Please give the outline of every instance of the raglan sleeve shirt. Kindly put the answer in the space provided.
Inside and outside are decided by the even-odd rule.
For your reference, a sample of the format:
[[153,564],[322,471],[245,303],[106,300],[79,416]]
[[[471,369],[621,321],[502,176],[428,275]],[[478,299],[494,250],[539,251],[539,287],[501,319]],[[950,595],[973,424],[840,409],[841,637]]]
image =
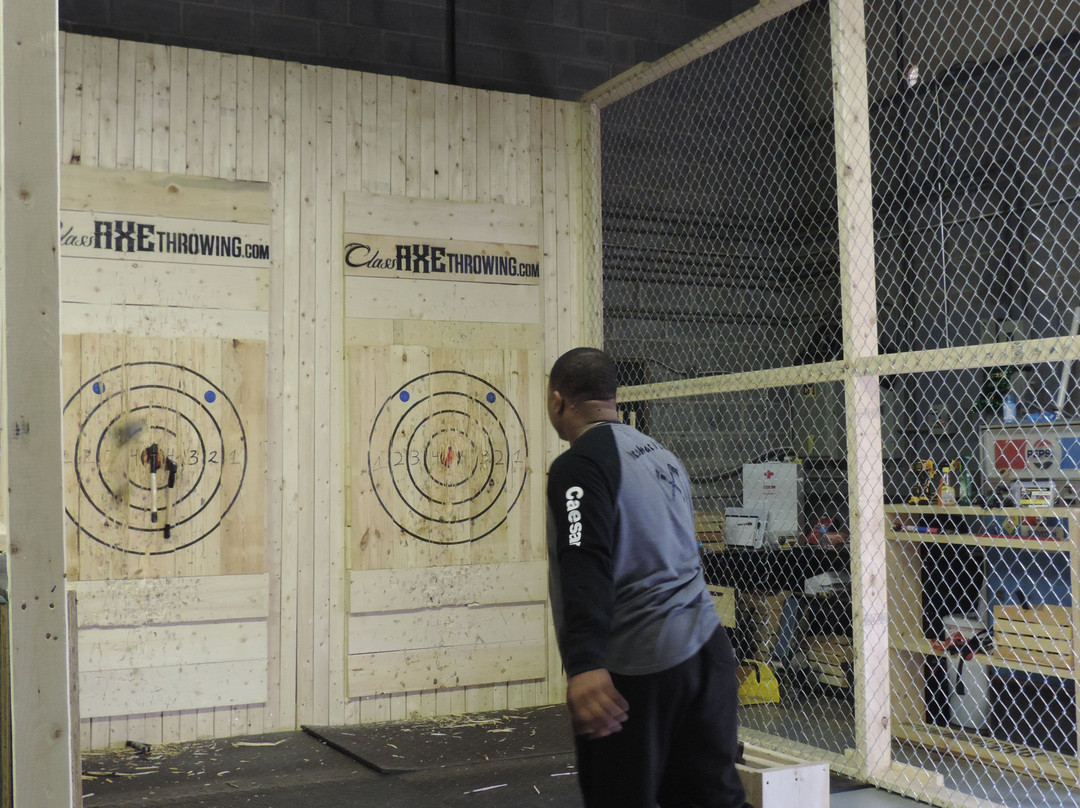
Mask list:
[[[617,526],[617,464],[601,463],[576,444],[556,460],[550,470],[548,482],[548,502],[554,522],[554,558],[549,562],[558,565],[558,590],[552,596],[561,596],[562,625],[558,627],[559,644],[567,674],[571,676],[587,671],[605,667],[605,649],[612,626],[615,594],[613,571]],[[590,445],[603,440],[607,431],[599,429],[582,437],[580,442]]]

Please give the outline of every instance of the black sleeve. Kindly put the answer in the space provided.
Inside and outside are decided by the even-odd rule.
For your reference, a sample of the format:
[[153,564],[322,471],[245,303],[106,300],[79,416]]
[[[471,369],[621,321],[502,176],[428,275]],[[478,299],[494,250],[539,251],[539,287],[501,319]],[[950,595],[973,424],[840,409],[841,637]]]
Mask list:
[[551,468],[548,481],[548,502],[555,520],[557,557],[549,563],[558,563],[565,626],[559,640],[564,666],[569,676],[605,666],[604,651],[611,628],[614,599],[613,563],[616,523],[615,491],[611,479],[597,462],[576,452],[568,452],[557,459]]

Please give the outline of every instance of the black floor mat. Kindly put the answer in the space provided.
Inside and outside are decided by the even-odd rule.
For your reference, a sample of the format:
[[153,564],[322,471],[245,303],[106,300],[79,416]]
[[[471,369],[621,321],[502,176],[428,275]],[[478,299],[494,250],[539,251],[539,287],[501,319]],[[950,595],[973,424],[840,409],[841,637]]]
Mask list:
[[305,731],[341,752],[383,773],[405,772],[565,753],[574,750],[573,739],[565,706],[526,709],[388,723],[331,727],[303,726]]

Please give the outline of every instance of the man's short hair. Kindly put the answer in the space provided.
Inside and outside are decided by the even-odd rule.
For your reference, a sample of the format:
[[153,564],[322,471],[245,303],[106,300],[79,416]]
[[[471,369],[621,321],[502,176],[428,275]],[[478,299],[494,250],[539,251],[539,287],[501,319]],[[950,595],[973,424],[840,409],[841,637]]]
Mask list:
[[617,378],[616,365],[609,355],[597,348],[579,347],[568,351],[558,358],[551,369],[550,378],[551,389],[559,392],[568,402],[575,403],[590,400],[606,401],[616,398]]

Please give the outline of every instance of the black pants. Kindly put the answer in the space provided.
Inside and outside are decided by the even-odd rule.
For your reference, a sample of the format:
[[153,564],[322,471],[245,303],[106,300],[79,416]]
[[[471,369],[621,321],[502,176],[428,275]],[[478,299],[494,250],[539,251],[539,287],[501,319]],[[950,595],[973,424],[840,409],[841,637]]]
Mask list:
[[677,666],[655,674],[636,676],[612,674],[614,685],[629,702],[629,717],[620,732],[597,740],[576,739],[581,786],[587,808],[725,808],[741,808],[746,797],[735,767],[737,752],[737,696],[736,661],[725,630],[720,627],[697,654]]

